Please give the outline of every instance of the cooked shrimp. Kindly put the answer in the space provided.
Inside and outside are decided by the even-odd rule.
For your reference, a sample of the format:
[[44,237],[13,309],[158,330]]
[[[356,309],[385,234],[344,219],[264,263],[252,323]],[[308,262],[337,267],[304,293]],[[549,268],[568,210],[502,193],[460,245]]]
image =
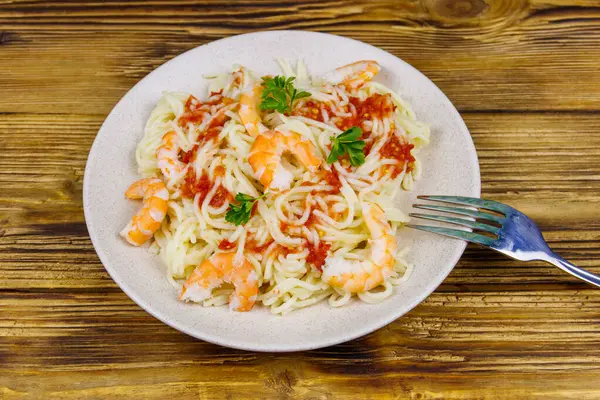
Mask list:
[[143,207],[132,219],[129,223],[121,232],[120,235],[133,245],[139,246],[146,242],[159,228],[166,214],[169,194],[163,181],[157,178],[144,178],[132,184],[125,193],[127,198],[132,199],[136,199],[143,198]]
[[262,88],[260,84],[256,84],[245,91],[240,96],[240,100],[239,115],[243,125],[251,136],[257,136],[268,129],[262,124],[258,106],[262,91]]
[[177,141],[177,134],[173,131],[168,131],[162,138],[161,145],[157,148],[156,155],[158,162],[158,166],[164,176],[168,182],[176,176],[181,174],[186,165],[178,159],[180,148],[180,146]]
[[256,177],[266,188],[285,190],[290,188],[292,182],[293,176],[281,163],[281,157],[284,152],[289,152],[295,155],[298,161],[312,172],[316,172],[323,160],[318,156],[315,146],[310,142],[294,132],[284,133],[277,131],[270,131],[259,135],[256,139],[251,148],[249,154],[248,161],[253,169]]
[[325,80],[333,84],[339,84],[341,83],[352,88],[356,88],[371,80],[380,70],[380,66],[376,61],[368,60],[362,60],[364,61],[359,61],[340,67],[326,74]]
[[348,260],[340,256],[327,257],[321,278],[332,286],[354,293],[368,291],[383,283],[392,273],[395,262],[395,255],[397,247],[396,239],[382,209],[375,203],[363,204],[363,217],[372,237],[371,244],[371,259],[363,261]]
[[224,253],[216,253],[204,261],[197,267],[185,282],[179,297],[180,300],[189,301],[200,302],[210,297],[213,290],[221,286],[224,282],[233,284],[235,291],[231,294],[229,304],[231,310],[236,311],[247,311],[251,310],[255,303],[258,293],[258,277],[253,267],[248,260],[244,257],[241,263],[236,265],[235,260],[236,252],[226,252]]

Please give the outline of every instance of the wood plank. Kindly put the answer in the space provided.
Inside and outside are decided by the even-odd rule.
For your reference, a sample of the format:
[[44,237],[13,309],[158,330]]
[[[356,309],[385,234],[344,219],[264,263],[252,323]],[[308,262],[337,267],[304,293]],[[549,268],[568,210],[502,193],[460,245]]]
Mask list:
[[375,398],[446,399],[598,399],[600,391],[599,309],[600,292],[549,265],[512,261],[496,253],[470,246],[447,280],[419,306],[399,320],[363,338],[321,350],[288,354],[260,354],[224,348],[188,337],[158,321],[137,306],[113,282],[100,263],[88,237],[82,210],[82,180],[88,150],[106,114],[126,91],[155,67],[195,46],[230,35],[265,29],[305,29],[341,34],[376,45],[408,61],[429,76],[457,105],[470,129],[479,154],[483,195],[515,206],[537,220],[552,248],[575,263],[600,274],[600,46],[600,8],[597,0],[430,0],[397,2],[389,0],[276,0],[133,1],[0,0],[0,239],[0,399],[167,398],[229,399],[250,397],[290,399]]
[[[462,373],[429,373],[383,374],[368,365],[362,367],[364,375],[346,375],[346,379],[336,377],[336,373],[328,373],[326,368],[312,369],[304,363],[275,356],[272,361],[265,362],[261,365],[244,366],[239,364],[227,367],[206,367],[200,375],[197,366],[145,366],[123,370],[89,371],[82,368],[74,372],[46,372],[39,375],[35,385],[31,385],[31,375],[24,373],[7,375],[13,381],[4,392],[6,400],[21,399],[90,399],[162,399],[170,397],[202,399],[229,399],[253,397],[263,399],[329,399],[333,398],[456,399],[470,400],[489,399],[529,399],[596,400],[597,394],[594,373],[577,371],[577,377],[591,384],[582,386],[577,385],[571,373],[542,372],[548,377],[547,382],[534,373],[524,374],[507,374],[479,373],[475,376]],[[237,380],[236,385],[232,384],[232,375]]]
[[446,0],[398,3],[387,0],[369,1],[290,2],[236,3],[220,0],[198,4],[191,2],[168,2],[88,3],[51,1],[11,2],[0,4],[0,23],[3,64],[0,80],[4,95],[0,100],[0,112],[85,113],[107,114],[119,98],[142,77],[162,63],[189,49],[215,39],[257,29],[301,29],[316,30],[349,36],[382,48],[404,59],[422,71],[441,87],[461,110],[600,110],[600,71],[597,67],[600,11],[593,0],[568,3],[563,0],[522,2],[517,0],[499,1],[487,6],[482,0],[472,0],[460,6]]
[[[507,381],[514,396],[523,396],[533,390],[569,398],[589,398],[600,389],[600,384],[593,378],[584,390],[568,377],[575,373],[592,376],[598,373],[600,352],[596,345],[600,294],[594,289],[560,294],[539,291],[534,298],[527,292],[513,293],[509,296],[468,293],[448,295],[435,293],[415,310],[391,325],[361,339],[317,351],[278,355],[260,354],[223,348],[190,338],[164,325],[133,305],[123,293],[65,293],[43,294],[13,293],[0,300],[1,309],[9,309],[12,322],[0,325],[0,355],[4,362],[0,371],[0,385],[9,399],[44,389],[44,398],[71,398],[114,394],[160,398],[169,389],[188,394],[199,393],[211,399],[212,389],[222,394],[263,393],[267,397],[286,391],[284,398],[347,396],[362,386],[375,396],[396,395],[415,396],[419,393],[445,393],[432,398],[449,398],[448,387],[458,391],[453,398],[505,398]],[[234,373],[239,384],[233,385],[229,379]],[[551,379],[539,380],[540,372]]]

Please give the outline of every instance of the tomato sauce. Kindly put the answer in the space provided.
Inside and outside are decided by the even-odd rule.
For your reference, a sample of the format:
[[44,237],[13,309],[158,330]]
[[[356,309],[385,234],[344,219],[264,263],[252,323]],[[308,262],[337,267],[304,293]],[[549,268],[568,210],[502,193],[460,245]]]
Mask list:
[[[235,101],[230,98],[222,96],[222,90],[215,92],[211,92],[210,100],[204,103],[200,101],[192,95],[189,96],[184,106],[184,112],[180,117],[178,121],[178,126],[185,127],[189,123],[197,124],[202,122],[206,114],[210,112],[210,107],[217,105],[226,106],[231,104]],[[221,113],[212,120],[209,127],[223,126],[227,119],[225,114]]]
[[251,217],[254,217],[258,211],[258,203],[260,202],[256,201],[255,201],[251,211]]
[[298,251],[302,251],[302,249],[300,248],[295,248],[293,249],[289,247],[280,245],[274,250],[275,253],[283,255],[285,257],[290,254],[295,253]]
[[[331,194],[339,194],[342,184],[339,178],[337,171],[333,170],[332,171],[322,170],[320,176],[320,180],[325,182],[327,185],[332,186],[332,189],[326,191],[312,190],[311,194],[315,195],[320,193]],[[316,186],[319,184],[311,182],[303,182],[299,185],[305,187]]]
[[333,187],[329,192],[329,193],[333,194],[337,194],[339,193],[342,186],[342,184],[339,178],[337,171],[333,168],[332,171],[327,171],[326,169],[323,173],[323,178],[327,183],[329,185]]
[[357,111],[352,116],[346,117],[337,123],[337,127],[342,130],[347,130],[354,126],[362,127],[364,132],[366,130],[363,125],[363,121],[372,120],[375,118],[382,119],[391,115],[395,111],[396,107],[393,102],[390,94],[381,95],[376,93],[370,96],[363,101],[356,97],[350,97],[349,101]]
[[283,232],[287,232],[287,231],[289,227],[291,225],[283,221],[281,221],[280,224],[280,231]]
[[203,173],[201,177],[197,179],[195,174],[193,168],[189,168],[183,183],[181,186],[181,192],[183,197],[194,198],[197,193],[201,194],[200,195],[199,202],[202,203],[206,197],[212,186],[212,184],[206,172]]
[[324,122],[323,116],[321,110],[321,103],[313,100],[307,100],[302,106],[297,108],[292,111],[291,115],[296,116],[301,116],[315,120],[320,122]]
[[395,111],[396,107],[393,103],[390,93],[383,95],[375,93],[361,102],[357,97],[353,97],[348,100],[356,107],[356,117],[358,121],[371,120],[377,118],[382,119],[391,115]]
[[199,147],[199,145],[195,144],[189,151],[185,152],[181,151],[179,154],[179,159],[182,163],[187,164],[194,160],[195,158],[196,153]]
[[219,138],[218,137],[222,129],[222,127],[218,126],[220,127],[212,127],[205,131],[199,134],[197,140],[204,144],[213,139]]
[[192,95],[190,95],[187,100],[184,106],[184,113],[180,117],[178,121],[178,125],[182,127],[186,126],[189,122],[196,124],[202,121],[206,112],[198,109],[202,104],[199,100]]
[[[372,141],[366,143],[364,148],[363,151],[365,155],[365,157],[369,155],[374,144],[374,142]],[[359,138],[364,141],[365,137],[364,137]],[[363,136],[365,136],[364,134],[363,132]]]
[[274,242],[272,239],[267,241],[265,244],[259,246],[257,243],[254,239],[251,239],[246,241],[245,246],[245,250],[256,253],[262,253]]
[[325,242],[320,241],[318,246],[312,245],[314,244],[308,243],[307,247],[309,251],[306,261],[311,264],[320,271],[322,271],[322,267],[324,264],[331,246],[331,244],[323,243]]
[[223,204],[227,201],[232,201],[233,197],[229,192],[223,185],[219,185],[209,203],[210,206],[217,208],[223,206]]
[[237,245],[236,243],[228,241],[227,239],[223,239],[219,244],[218,247],[220,250],[224,250],[225,251],[234,249]]
[[188,123],[197,124],[201,123],[203,121],[205,112],[193,112],[195,113],[186,114],[182,114],[179,119],[177,124],[181,127],[185,127]]
[[225,175],[226,169],[222,166],[217,166],[214,171],[215,178],[216,177],[224,177]]
[[394,159],[400,161],[400,167],[395,169],[394,173],[392,174],[392,178],[394,178],[401,172],[404,165],[407,164],[407,172],[410,172],[414,167],[415,158],[412,156],[411,151],[415,146],[406,142],[401,142],[399,138],[395,135],[392,135],[380,150],[381,157],[387,159]]
[[305,224],[308,228],[311,228],[314,224],[319,222],[319,218],[311,211],[307,220]]

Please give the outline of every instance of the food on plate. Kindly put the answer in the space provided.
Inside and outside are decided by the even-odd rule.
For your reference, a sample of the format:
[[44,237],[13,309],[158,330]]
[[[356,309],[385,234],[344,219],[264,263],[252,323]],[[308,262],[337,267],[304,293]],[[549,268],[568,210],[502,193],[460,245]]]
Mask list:
[[151,114],[135,154],[142,179],[132,184],[126,193],[128,199],[143,199],[143,206],[120,234],[135,247],[150,242],[150,250],[160,255],[167,265],[167,278],[176,289],[181,300],[208,306],[226,305],[236,311],[249,311],[259,303],[279,315],[326,300],[332,306],[342,306],[355,297],[370,303],[379,302],[391,295],[395,286],[406,280],[412,267],[403,259],[407,250],[399,248],[395,232],[408,218],[394,204],[394,199],[404,190],[410,190],[420,173],[419,149],[429,141],[429,126],[417,120],[410,106],[395,92],[373,79],[381,69],[376,61],[358,61],[312,78],[301,61],[294,67],[280,59],[281,74],[258,77],[244,66],[235,66],[232,72],[208,77],[208,96],[203,100],[186,93],[165,93]]

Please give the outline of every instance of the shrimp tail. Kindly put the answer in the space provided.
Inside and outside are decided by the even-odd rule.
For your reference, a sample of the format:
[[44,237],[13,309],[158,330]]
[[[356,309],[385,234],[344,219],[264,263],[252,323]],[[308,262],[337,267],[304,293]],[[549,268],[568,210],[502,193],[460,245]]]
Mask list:
[[120,233],[123,238],[131,244],[135,246],[140,246],[150,239],[159,228],[166,215],[168,204],[169,194],[163,181],[157,178],[144,178],[132,184],[126,192],[126,197],[130,199],[136,199],[143,198],[143,206],[140,210]]

